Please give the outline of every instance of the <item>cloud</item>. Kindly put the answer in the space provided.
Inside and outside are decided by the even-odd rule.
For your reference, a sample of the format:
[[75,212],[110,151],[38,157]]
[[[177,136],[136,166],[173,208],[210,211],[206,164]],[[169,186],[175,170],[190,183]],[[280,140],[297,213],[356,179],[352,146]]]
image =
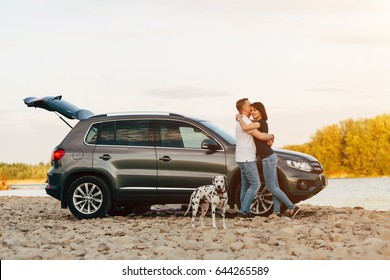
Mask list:
[[279,0],[275,1],[263,1],[263,8],[268,8],[268,11],[278,11],[282,13],[303,14],[310,15],[312,16],[321,14],[325,15],[345,13],[355,13],[375,11],[381,8],[386,2],[383,0],[375,0],[371,1],[363,0],[356,0],[352,1],[348,0],[330,0],[326,1],[320,0],[301,0],[297,1],[283,0]]
[[177,33],[169,31],[160,31],[156,30],[156,31],[134,32],[125,32],[107,31],[91,32],[82,34],[82,37],[89,37],[97,39],[110,40],[114,39],[115,40],[126,40],[156,38],[165,38],[172,37],[177,35]]
[[380,87],[375,85],[371,82],[359,81],[328,81],[317,84],[319,86],[307,88],[305,91],[308,93],[315,93],[322,94],[328,97],[332,95],[340,97],[349,97],[353,96],[355,98],[366,98],[370,99],[373,98],[373,94],[375,94],[375,98],[385,97],[389,97],[387,88]]
[[390,45],[390,34],[386,35],[358,35],[344,34],[346,35],[341,35],[330,37],[323,37],[322,41],[324,41],[341,44],[363,45],[372,46],[382,46],[386,47]]
[[176,87],[170,88],[149,90],[144,92],[143,95],[152,97],[156,97],[166,99],[181,99],[183,98],[188,99],[211,98],[216,98],[230,96],[233,94],[227,91],[203,89],[194,87],[183,86],[181,87]]

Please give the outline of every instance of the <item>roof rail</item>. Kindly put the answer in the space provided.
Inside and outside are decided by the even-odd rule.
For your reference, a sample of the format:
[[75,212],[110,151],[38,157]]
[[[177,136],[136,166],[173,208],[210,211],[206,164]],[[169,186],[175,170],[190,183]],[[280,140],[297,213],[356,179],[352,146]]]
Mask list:
[[174,116],[183,117],[183,115],[179,114],[166,112],[148,111],[133,111],[129,112],[119,112],[103,114],[94,116],[126,116],[143,115],[149,115],[168,116]]

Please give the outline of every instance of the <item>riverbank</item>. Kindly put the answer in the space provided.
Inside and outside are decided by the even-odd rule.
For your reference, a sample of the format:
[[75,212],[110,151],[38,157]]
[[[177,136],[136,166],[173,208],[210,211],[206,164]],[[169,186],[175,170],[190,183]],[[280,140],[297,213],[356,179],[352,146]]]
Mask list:
[[0,191],[3,190],[10,190],[12,185],[33,185],[44,184],[46,181],[46,179],[24,179],[20,180],[0,180]]
[[[59,202],[48,197],[0,197],[0,220],[2,245],[0,253],[0,260],[19,259],[37,260],[58,259],[71,259],[75,260],[92,259],[118,260],[123,259],[135,260],[150,259],[158,260],[195,259],[199,260],[212,259],[269,259],[284,260],[297,259],[301,260],[322,259],[332,260],[361,259],[390,259],[390,211],[374,211],[358,208],[339,208],[324,206],[301,205],[301,210],[296,219],[258,217],[251,219],[231,218],[227,219],[228,229],[215,229],[210,228],[210,217],[206,218],[207,226],[192,229],[189,215],[184,217],[182,211],[176,209],[151,213],[145,216],[107,217],[102,219],[86,220],[78,220],[66,209],[60,209]],[[221,218],[217,217],[219,223]]]

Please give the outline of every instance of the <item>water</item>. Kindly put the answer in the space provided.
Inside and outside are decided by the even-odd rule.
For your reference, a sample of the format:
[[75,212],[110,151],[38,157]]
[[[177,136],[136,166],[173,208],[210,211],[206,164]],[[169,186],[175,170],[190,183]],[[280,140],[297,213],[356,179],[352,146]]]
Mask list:
[[44,188],[45,188],[46,184],[14,184],[16,185],[11,185],[11,189],[10,190],[6,190],[0,191],[0,197],[3,196],[48,196]]
[[[315,196],[302,202],[301,203],[323,206],[346,207],[361,207],[372,210],[390,210],[390,177],[383,177],[379,178],[363,178],[341,179],[329,179],[329,186]],[[33,185],[13,185],[11,190],[4,191],[0,191],[0,196],[48,196],[44,190],[45,184],[35,184]]]
[[315,196],[301,203],[306,203],[314,205],[342,207],[361,207],[372,210],[390,210],[390,177],[382,177],[378,178],[362,178],[340,179],[329,179],[329,186]]

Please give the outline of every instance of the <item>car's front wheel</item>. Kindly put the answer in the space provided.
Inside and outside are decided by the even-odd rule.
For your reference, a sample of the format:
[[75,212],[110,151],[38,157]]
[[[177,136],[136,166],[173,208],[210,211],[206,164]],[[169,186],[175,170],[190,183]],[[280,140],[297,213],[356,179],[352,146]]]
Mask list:
[[273,209],[273,205],[272,194],[263,184],[255,196],[250,209],[251,213],[257,215],[266,216],[270,215]]
[[[264,185],[262,185],[256,195],[252,203],[250,208],[250,212],[255,215],[266,216],[270,215],[272,212],[273,207],[272,194]],[[235,196],[235,201],[238,208],[240,209],[241,204],[240,202],[241,184],[239,184],[236,189]]]
[[107,185],[103,180],[97,177],[93,176],[84,176],[75,180],[71,185],[68,192],[67,199],[68,206],[70,210],[77,218],[82,219],[88,219],[102,217],[106,215],[111,208],[111,194]]

